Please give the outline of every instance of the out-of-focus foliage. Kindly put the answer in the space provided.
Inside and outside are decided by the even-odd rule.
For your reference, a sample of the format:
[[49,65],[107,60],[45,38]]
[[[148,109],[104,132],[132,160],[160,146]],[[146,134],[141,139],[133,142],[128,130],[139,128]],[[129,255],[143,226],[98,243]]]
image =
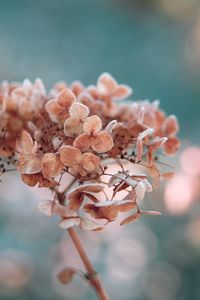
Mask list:
[[[183,139],[183,148],[191,144],[199,144],[199,133],[200,89],[199,85],[200,65],[200,5],[198,0],[111,1],[89,0],[58,0],[10,1],[0,0],[0,79],[21,80],[26,77],[33,79],[38,76],[44,78],[49,86],[55,81],[63,78],[69,82],[78,77],[87,84],[94,81],[99,74],[105,70],[114,74],[120,82],[125,82],[134,88],[133,99],[161,99],[165,111],[177,114],[182,129],[180,135]],[[180,215],[168,214],[176,212],[164,203],[161,189],[150,200],[150,209],[159,207],[163,214],[160,218],[147,217],[143,220],[122,228],[117,225],[101,233],[83,233],[82,238],[91,258],[103,276],[106,287],[112,299],[143,300],[184,300],[191,299],[196,300],[200,298],[199,282],[200,278],[200,215],[199,194],[195,195],[195,202]],[[65,288],[57,281],[56,274],[65,266],[83,268],[71,243],[55,225],[58,220],[49,220],[37,211],[38,196],[23,185],[13,174],[9,179],[4,177],[0,187],[0,299],[42,299],[96,299],[88,285],[77,278]],[[42,192],[39,199],[44,199],[49,196]],[[183,192],[186,185],[182,184]],[[194,158],[188,157],[188,162]]]

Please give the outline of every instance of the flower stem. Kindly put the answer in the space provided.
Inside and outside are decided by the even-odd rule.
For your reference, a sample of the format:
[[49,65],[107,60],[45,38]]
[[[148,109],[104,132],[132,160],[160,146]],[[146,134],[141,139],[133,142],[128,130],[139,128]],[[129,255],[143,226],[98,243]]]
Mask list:
[[109,298],[105,291],[99,278],[91,262],[88,257],[86,252],[82,245],[82,244],[78,235],[74,228],[70,228],[69,227],[68,232],[75,246],[84,265],[87,271],[88,279],[90,282],[90,283],[96,292],[100,300],[109,300]]

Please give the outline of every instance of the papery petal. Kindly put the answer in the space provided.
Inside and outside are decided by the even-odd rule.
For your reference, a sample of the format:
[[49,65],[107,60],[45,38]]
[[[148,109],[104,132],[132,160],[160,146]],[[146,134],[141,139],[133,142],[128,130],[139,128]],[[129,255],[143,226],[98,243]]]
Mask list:
[[86,192],[96,193],[100,192],[104,190],[104,185],[95,183],[91,183],[89,184],[85,184],[77,187],[71,191],[69,195],[73,193]]
[[105,131],[108,131],[110,134],[112,131],[115,127],[117,123],[117,121],[115,120],[113,120],[109,122],[105,128]]
[[146,215],[158,216],[162,215],[161,212],[157,211],[141,211],[141,214]]
[[63,165],[69,167],[73,167],[73,166],[78,164],[81,160],[81,151],[78,149],[74,147],[70,146],[64,146],[59,149],[60,157],[60,159]]
[[49,179],[45,178],[41,175],[40,178],[38,187],[40,188],[47,187],[45,188],[50,188],[54,187],[59,186],[59,183],[54,180],[50,178]]
[[42,173],[44,177],[49,178],[49,177],[51,178],[55,177],[60,174],[63,168],[63,165],[62,165],[60,160],[59,157],[52,153],[46,153],[42,158],[41,163]]
[[76,102],[72,104],[69,111],[70,116],[73,118],[81,120],[85,119],[89,114],[89,110],[88,107],[81,103]]
[[147,136],[152,135],[154,133],[154,129],[153,128],[149,128],[145,130],[138,135],[138,140],[142,140]]
[[73,103],[74,102],[76,101],[76,98],[74,94],[71,90],[66,88],[66,89],[63,90],[58,94],[57,99],[58,104],[59,104],[66,109],[69,110],[69,109]]
[[100,131],[102,127],[102,122],[100,118],[96,115],[92,115],[94,116],[87,117],[84,122],[83,128],[85,133],[92,134],[94,134]]
[[100,225],[93,222],[87,219],[85,219],[81,218],[80,224],[80,228],[84,230],[96,230],[101,228]]
[[112,202],[110,205],[102,207],[97,207],[96,205],[92,204],[86,204],[84,207],[85,212],[89,213],[91,216],[97,219],[108,219],[106,220],[110,221],[114,220],[117,217],[118,213],[118,207],[116,205],[112,205]]
[[77,217],[77,213],[73,210],[70,209],[70,208],[63,205],[58,204],[54,204],[53,207],[53,213],[55,213],[55,214],[60,216],[64,218],[73,217]]
[[49,115],[51,120],[56,123],[59,122],[59,118],[64,114],[64,108],[60,105],[58,103],[55,99],[48,101],[45,106],[45,108]]
[[21,149],[24,154],[31,154],[33,149],[33,141],[31,136],[27,131],[23,130],[21,136],[19,143],[19,145]]
[[84,153],[82,156],[81,162],[82,166],[85,170],[89,172],[93,172],[96,171],[99,166],[100,162],[100,158],[95,155],[92,153]]
[[180,142],[177,138],[173,137],[169,137],[168,139],[163,146],[164,148],[164,150],[167,155],[171,155],[175,154],[177,150],[178,150],[180,146]]
[[104,153],[110,151],[113,147],[114,145],[113,140],[111,136],[108,132],[104,131],[100,131],[102,132],[97,133],[95,137],[92,137],[92,149],[98,153]]
[[45,200],[41,201],[38,205],[38,208],[40,212],[48,216],[52,216],[53,212],[53,202],[49,200]]
[[64,219],[59,222],[59,227],[64,228],[62,229],[67,229],[72,227],[77,226],[80,224],[80,218],[76,217],[74,218],[73,216],[72,218],[68,218]]
[[129,224],[130,223],[137,220],[141,217],[141,212],[137,212],[132,215],[124,219],[120,224],[121,225]]
[[117,87],[118,84],[117,83],[115,79],[108,73],[102,73],[99,77],[97,82],[97,86],[98,92],[100,92],[102,94],[112,93]]
[[83,130],[83,123],[78,119],[70,117],[70,118],[67,119],[64,124],[64,132],[66,136],[70,137],[74,137],[80,134]]
[[40,172],[41,170],[41,160],[39,158],[35,157],[34,158],[32,157],[21,155],[20,156],[17,162],[17,168],[21,174],[36,174]]
[[137,194],[137,199],[138,201],[142,201],[144,198],[146,190],[146,186],[143,181],[140,181],[135,188],[136,196]]
[[89,150],[91,146],[91,136],[89,134],[85,133],[83,133],[74,140],[73,146],[81,150],[81,152],[84,152]]
[[98,92],[96,86],[91,85],[87,87],[86,92],[88,92],[94,99],[98,99],[98,95],[99,97]]
[[119,85],[116,89],[112,94],[112,97],[117,100],[122,100],[128,97],[132,94],[132,90],[129,86],[125,85],[121,85],[123,84]]
[[80,193],[70,193],[68,196],[67,200],[69,201],[69,208],[74,211],[77,211],[81,206],[84,199],[84,194]]
[[76,97],[80,95],[79,94],[84,90],[84,85],[79,81],[73,81],[70,85],[69,87],[72,91]]
[[179,126],[176,116],[172,115],[171,115],[167,117],[164,122],[163,127],[164,134],[167,136],[174,135],[179,131]]
[[36,186],[38,183],[41,175],[39,174],[22,174],[21,176],[24,183],[32,187]]

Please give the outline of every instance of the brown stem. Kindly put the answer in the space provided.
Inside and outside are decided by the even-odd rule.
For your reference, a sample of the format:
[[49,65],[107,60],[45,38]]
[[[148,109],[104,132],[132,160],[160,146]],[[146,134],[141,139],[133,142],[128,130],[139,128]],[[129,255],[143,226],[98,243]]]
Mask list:
[[109,298],[104,289],[101,282],[94,269],[92,264],[87,255],[85,249],[84,249],[77,233],[74,228],[70,228],[69,227],[68,232],[77,250],[84,265],[86,269],[88,274],[88,278],[92,286],[96,292],[100,300],[109,300]]

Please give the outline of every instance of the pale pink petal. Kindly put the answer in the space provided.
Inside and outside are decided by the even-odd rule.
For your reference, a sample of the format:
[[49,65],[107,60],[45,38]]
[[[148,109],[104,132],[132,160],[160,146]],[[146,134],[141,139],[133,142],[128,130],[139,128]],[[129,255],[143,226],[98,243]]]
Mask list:
[[84,122],[83,128],[85,133],[92,134],[94,134],[100,131],[102,127],[102,122],[100,118],[96,115],[92,115],[94,116],[87,117]]
[[139,201],[142,201],[144,198],[146,190],[146,186],[143,181],[140,181],[135,188],[136,193],[137,197],[138,202]]
[[100,158],[95,155],[92,153],[84,153],[82,156],[81,162],[82,166],[85,170],[89,172],[93,172],[96,171],[99,166],[100,162]]
[[104,131],[97,133],[95,137],[92,138],[92,149],[98,153],[104,153],[110,151],[113,147],[114,145],[113,140],[111,136],[108,132]]
[[60,159],[63,165],[70,167],[72,167],[77,164],[81,161],[81,154],[80,150],[74,147],[70,146],[64,146],[59,149],[60,155]]
[[31,154],[33,149],[33,141],[31,136],[27,131],[23,130],[21,136],[19,143],[19,145],[24,154]]
[[63,168],[63,166],[59,158],[59,157],[52,153],[47,153],[42,157],[41,164],[42,172],[43,176],[47,178],[51,178],[55,177],[60,174]]
[[76,102],[72,104],[70,108],[69,113],[72,118],[82,120],[86,118],[89,114],[89,110],[88,107],[81,103]]
[[100,91],[100,94],[104,94],[111,93],[117,88],[117,83],[115,79],[108,73],[102,73],[99,77],[97,83],[97,88],[99,93]]
[[68,218],[64,219],[59,222],[59,227],[64,228],[62,229],[67,229],[72,227],[77,226],[80,224],[80,218],[76,217],[71,217],[73,218]]
[[176,116],[172,115],[170,116],[168,116],[165,120],[165,121],[163,125],[164,134],[167,136],[174,135],[179,131],[179,126]]
[[38,208],[40,212],[48,216],[52,216],[53,212],[53,202],[50,200],[45,200],[41,201],[38,205]]
[[132,94],[132,90],[129,86],[125,85],[119,85],[116,89],[112,94],[112,97],[117,100],[122,100],[128,97]]
[[53,100],[48,101],[45,106],[45,108],[49,115],[51,120],[56,123],[59,122],[59,117],[62,116],[63,112],[63,107],[58,104],[57,100],[53,99]]
[[91,221],[90,220],[81,218],[80,224],[80,228],[84,230],[96,230],[101,228],[100,225]]
[[78,119],[70,117],[70,118],[67,119],[64,124],[64,132],[66,136],[70,137],[74,137],[79,135],[83,130],[83,123]]
[[91,183],[89,184],[85,184],[77,187],[72,190],[69,195],[71,195],[73,193],[78,193],[86,191],[85,192],[97,193],[103,191],[104,187],[104,185],[95,183]]
[[57,99],[58,104],[59,104],[63,107],[67,109],[69,109],[72,104],[76,101],[76,98],[73,92],[69,89],[65,89],[63,90],[58,94]]
[[79,81],[73,81],[70,85],[69,87],[72,91],[76,97],[80,95],[79,94],[84,90],[84,85]]
[[91,146],[91,136],[89,134],[85,133],[83,133],[74,140],[73,146],[79,149],[80,149],[81,152],[85,152],[89,150]]
[[143,150],[143,145],[142,141],[138,139],[136,143],[136,156],[135,161],[138,162],[142,160]]
[[164,148],[165,153],[169,155],[171,155],[175,154],[178,149],[179,149],[180,145],[180,141],[175,137],[169,137],[168,139],[163,146]]
[[39,158],[35,157],[34,158],[29,156],[27,157],[23,155],[21,155],[18,160],[17,164],[17,168],[21,174],[36,174],[40,172],[41,170],[41,160]]

